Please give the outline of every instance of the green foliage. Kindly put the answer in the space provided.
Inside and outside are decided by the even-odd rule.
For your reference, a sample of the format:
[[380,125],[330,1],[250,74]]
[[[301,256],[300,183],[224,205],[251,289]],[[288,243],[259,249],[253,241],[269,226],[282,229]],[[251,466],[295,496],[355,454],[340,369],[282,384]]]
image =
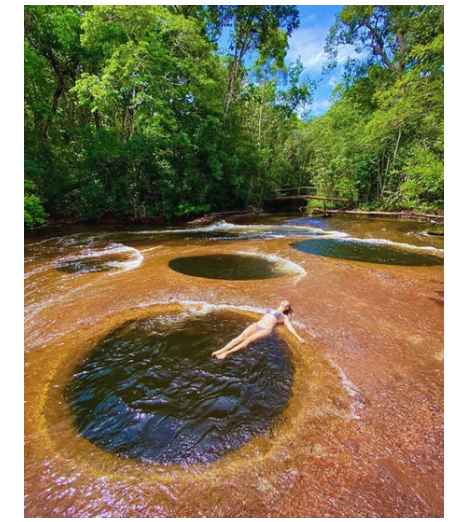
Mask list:
[[211,206],[207,204],[199,205],[194,205],[187,202],[182,202],[176,207],[178,208],[173,209],[172,215],[179,217],[184,215],[189,216],[196,214],[202,214],[207,212],[210,210]]
[[33,182],[25,179],[24,186],[24,222],[27,227],[31,227],[45,222],[47,215],[38,196],[34,194],[35,186]]
[[356,200],[358,196],[359,190],[366,190],[362,185],[364,176],[362,166],[358,167],[363,161],[361,153],[364,145],[361,129],[366,117],[352,101],[341,100],[335,102],[331,110],[324,116],[310,123],[311,130],[307,137],[308,145],[314,149],[309,167],[312,173],[312,181],[316,187],[318,195]]
[[293,6],[255,5],[222,5],[218,6],[209,6],[210,31],[216,39],[225,27],[229,30],[230,49],[227,58],[227,69],[226,88],[223,99],[224,116],[227,120],[231,108],[239,94],[239,82],[245,77],[244,59],[255,52],[259,55],[256,64],[260,69],[266,64],[276,70],[286,70],[284,60],[288,45],[288,38],[299,25],[299,19],[298,10]]
[[348,62],[344,82],[336,92],[334,104],[325,116],[310,122],[307,143],[311,150],[309,166],[313,182],[321,195],[351,197],[358,200],[361,206],[411,208],[424,205],[440,205],[443,199],[443,114],[444,110],[443,89],[443,10],[441,6],[345,6],[329,34],[326,48],[330,61],[328,66],[333,68],[339,45],[351,45],[362,59]]
[[420,201],[433,202],[431,201],[440,202],[444,199],[444,167],[443,163],[439,157],[428,149],[420,148],[416,148],[408,159],[403,169],[405,176],[405,180],[399,188],[399,193],[404,199],[416,203]]
[[[350,198],[362,205],[386,206],[439,205],[443,198],[443,107],[444,51],[442,6],[346,6],[328,38],[327,50],[331,60],[340,44],[353,45],[363,59],[348,63],[343,83],[336,91],[332,108],[323,116],[309,121],[305,113],[317,84],[302,81],[303,66],[299,61],[286,67],[284,61],[289,37],[299,24],[296,6],[172,6],[159,5],[31,6],[25,7],[25,221],[30,227],[48,218],[98,219],[110,214],[140,221],[159,216],[170,218],[257,205],[277,187],[314,184],[321,196]],[[216,35],[228,30],[231,46],[222,58],[217,52]]]

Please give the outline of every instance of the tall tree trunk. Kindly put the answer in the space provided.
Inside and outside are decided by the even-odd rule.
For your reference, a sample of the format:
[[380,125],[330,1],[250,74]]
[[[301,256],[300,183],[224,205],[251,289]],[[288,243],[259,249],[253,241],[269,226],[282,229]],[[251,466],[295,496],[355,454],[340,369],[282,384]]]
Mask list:
[[63,92],[64,88],[64,80],[62,74],[59,74],[57,78],[57,86],[53,98],[51,113],[47,119],[43,129],[42,135],[42,139],[46,141],[48,138],[49,131],[52,125],[53,117],[57,111],[59,100]]
[[387,158],[387,164],[386,168],[385,173],[382,177],[380,193],[380,199],[382,202],[384,193],[385,188],[385,184],[388,178],[388,174],[390,162],[390,155],[388,155]]
[[93,114],[94,116],[95,126],[97,130],[100,130],[101,126],[100,117],[99,113],[96,109]]
[[125,113],[123,121],[123,137],[122,141],[124,142],[129,140],[133,136],[135,128],[135,118],[136,110],[145,100],[140,100],[135,103],[127,106],[125,110]]
[[238,70],[239,66],[236,60],[236,51],[235,53],[235,57],[232,64],[232,68],[230,78],[228,85],[227,92],[225,96],[224,113],[224,121],[226,121],[228,117],[230,108],[233,102],[234,98],[234,90],[238,75]]
[[393,168],[395,168],[396,158],[398,150],[399,144],[401,137],[402,133],[402,129],[403,128],[399,127],[399,132],[397,141],[394,153],[393,162]]
[[263,104],[261,100],[259,115],[258,132],[258,147],[260,150],[261,146],[261,133],[262,129],[263,109]]
[[132,137],[134,129],[135,109],[131,106],[127,106],[125,110],[125,114],[124,116],[123,123],[122,142],[126,142]]
[[400,73],[403,74],[405,69],[406,61],[405,53],[406,54],[405,42],[403,34],[401,31],[398,31],[396,35],[397,43],[398,41],[399,51],[399,65]]
[[254,108],[252,103],[250,103],[250,130],[252,135],[254,135],[255,131],[254,111]]
[[53,118],[57,111],[59,100],[64,90],[65,85],[63,71],[55,55],[51,50],[44,56],[49,60],[54,71],[56,75],[57,84],[53,98],[52,108],[50,116],[47,118],[42,134],[42,138],[45,142],[48,138],[49,131],[52,125]]
[[376,197],[377,201],[380,201],[380,196],[381,176],[381,165],[383,165],[383,157],[381,161],[379,160],[377,167],[377,180],[376,193]]
[[247,50],[249,43],[249,37],[245,37],[242,43],[241,42],[241,47],[237,45],[235,49],[232,65],[230,80],[228,84],[227,92],[225,96],[224,111],[224,121],[226,121],[228,117],[230,109],[235,97],[235,90],[241,68],[242,68],[243,58]]

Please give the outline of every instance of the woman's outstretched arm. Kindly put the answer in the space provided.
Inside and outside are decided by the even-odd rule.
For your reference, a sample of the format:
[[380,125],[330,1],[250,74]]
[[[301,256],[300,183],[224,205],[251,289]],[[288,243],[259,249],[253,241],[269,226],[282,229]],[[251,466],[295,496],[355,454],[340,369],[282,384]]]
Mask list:
[[298,339],[301,344],[305,342],[303,338],[298,335],[290,321],[289,316],[288,318],[285,314],[284,319],[284,323],[285,325],[292,334]]

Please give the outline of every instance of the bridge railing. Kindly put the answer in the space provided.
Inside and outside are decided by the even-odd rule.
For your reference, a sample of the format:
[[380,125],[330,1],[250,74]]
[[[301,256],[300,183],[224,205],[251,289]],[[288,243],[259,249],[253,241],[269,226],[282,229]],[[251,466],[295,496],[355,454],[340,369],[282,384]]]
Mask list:
[[328,216],[327,202],[333,202],[342,203],[346,206],[353,203],[351,200],[343,198],[337,198],[320,196],[316,196],[316,187],[300,186],[298,187],[291,187],[273,190],[274,196],[263,198],[264,202],[298,199],[317,200],[323,202],[323,209],[314,209],[311,214],[322,213]]
[[287,188],[275,189],[273,191],[277,196],[282,193],[289,193],[295,191],[297,196],[302,195],[312,195],[316,193],[316,188],[311,186],[301,186],[299,187],[291,187]]

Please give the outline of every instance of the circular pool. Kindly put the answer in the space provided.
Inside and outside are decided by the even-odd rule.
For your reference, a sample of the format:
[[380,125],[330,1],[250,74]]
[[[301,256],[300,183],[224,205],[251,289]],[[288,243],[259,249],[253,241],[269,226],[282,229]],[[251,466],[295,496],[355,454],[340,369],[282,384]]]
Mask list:
[[269,256],[238,254],[215,254],[211,255],[205,255],[175,258],[169,262],[169,267],[178,272],[183,274],[192,276],[212,279],[235,280],[254,280],[274,278],[290,275],[296,275],[298,272],[292,264],[284,260],[275,257]]
[[444,264],[444,259],[436,254],[432,254],[427,250],[423,250],[420,248],[408,249],[370,240],[340,239],[310,239],[292,243],[291,246],[296,249],[305,253],[348,260],[359,261],[371,263],[406,266],[432,266]]
[[85,438],[102,449],[119,456],[164,464],[189,464],[212,461],[244,445],[257,435],[264,433],[278,422],[290,399],[294,370],[289,351],[284,342],[274,335],[256,342],[242,352],[231,355],[225,360],[215,360],[211,354],[241,332],[250,322],[242,316],[223,312],[216,312],[194,316],[157,318],[129,321],[105,337],[76,368],[63,394],[78,432]]

